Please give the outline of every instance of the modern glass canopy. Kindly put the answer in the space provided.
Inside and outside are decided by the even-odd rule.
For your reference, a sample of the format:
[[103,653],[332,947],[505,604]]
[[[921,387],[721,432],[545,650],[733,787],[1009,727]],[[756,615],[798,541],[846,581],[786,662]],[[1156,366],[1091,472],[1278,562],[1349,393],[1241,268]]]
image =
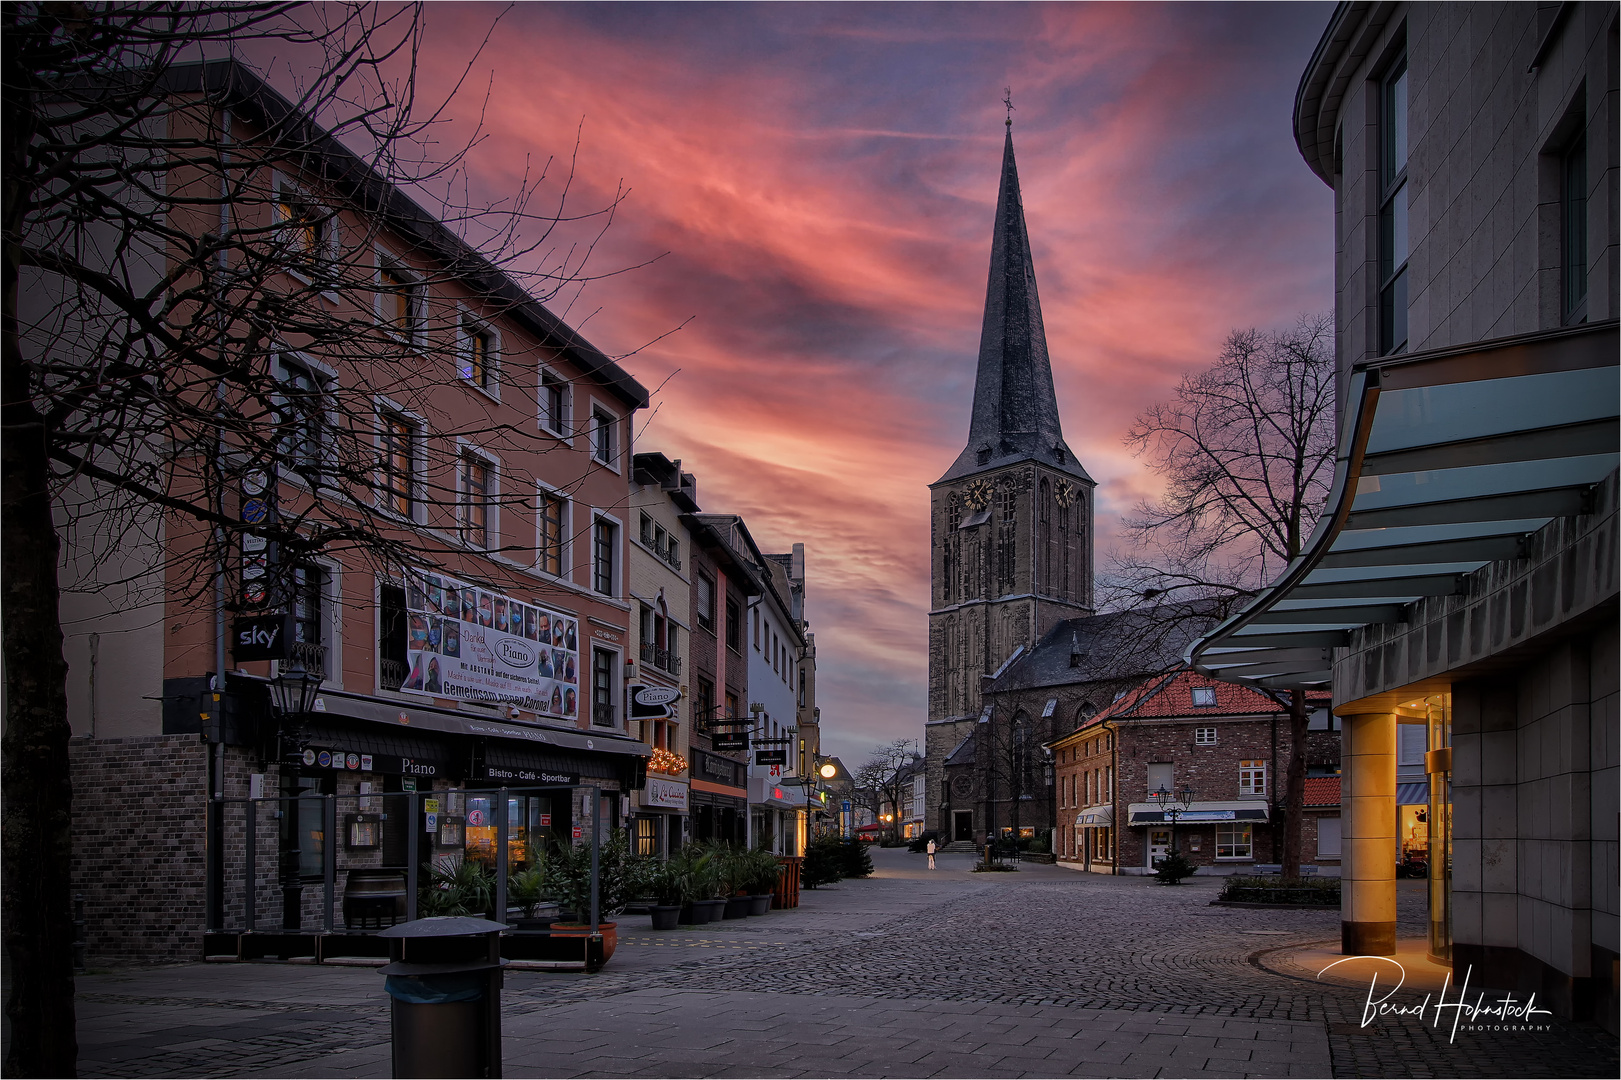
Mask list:
[[1197,670],[1231,681],[1278,688],[1319,686],[1331,680],[1332,648],[1348,645],[1351,631],[1371,624],[1406,622],[1407,606],[1422,598],[1464,592],[1468,576],[1490,562],[1523,557],[1527,538],[1555,518],[1586,513],[1593,489],[1621,464],[1621,344],[1615,319],[1603,323],[1367,362],[1352,369],[1334,485],[1316,528],[1302,553],[1266,591],[1193,645],[1186,657]]

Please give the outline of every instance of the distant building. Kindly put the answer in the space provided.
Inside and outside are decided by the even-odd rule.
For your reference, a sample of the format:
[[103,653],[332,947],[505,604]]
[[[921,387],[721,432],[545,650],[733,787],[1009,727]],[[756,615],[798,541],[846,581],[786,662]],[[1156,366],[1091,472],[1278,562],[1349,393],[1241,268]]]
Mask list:
[[[1205,873],[1255,873],[1255,865],[1281,862],[1282,786],[1292,748],[1287,710],[1274,697],[1245,687],[1233,686],[1185,668],[1142,681],[1075,731],[1047,744],[1053,756],[1060,826],[1053,842],[1060,861],[1080,862],[1086,869],[1125,874],[1149,874],[1171,847],[1174,816],[1178,849]],[[1303,817],[1303,853],[1333,874],[1338,868],[1338,734],[1323,694],[1307,741],[1308,808]],[[1192,792],[1175,816],[1152,798],[1157,790]]]

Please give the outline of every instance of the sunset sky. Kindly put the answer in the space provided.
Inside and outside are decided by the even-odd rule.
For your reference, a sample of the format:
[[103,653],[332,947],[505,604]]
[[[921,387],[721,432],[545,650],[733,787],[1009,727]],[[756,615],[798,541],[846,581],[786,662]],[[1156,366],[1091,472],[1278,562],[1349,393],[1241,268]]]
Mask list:
[[498,25],[448,112],[447,143],[470,130],[490,88],[482,141],[472,157],[473,200],[503,198],[551,155],[553,181],[564,177],[578,131],[581,144],[568,206],[588,209],[630,189],[589,267],[601,271],[662,258],[552,305],[606,352],[620,356],[680,327],[624,362],[656,395],[637,432],[637,448],[662,450],[697,475],[704,511],[742,513],[764,551],[807,545],[809,622],[817,637],[824,748],[855,765],[876,742],[921,737],[927,705],[928,485],[943,473],[966,439],[1003,135],[1003,86],[1011,86],[1016,151],[1066,439],[1098,484],[1099,570],[1123,512],[1156,485],[1121,442],[1136,412],[1169,394],[1181,373],[1208,363],[1233,327],[1275,327],[1332,304],[1332,194],[1298,158],[1289,123],[1296,84],[1332,9],[1326,5],[565,5],[429,5],[424,91],[429,98],[458,77],[499,15]]

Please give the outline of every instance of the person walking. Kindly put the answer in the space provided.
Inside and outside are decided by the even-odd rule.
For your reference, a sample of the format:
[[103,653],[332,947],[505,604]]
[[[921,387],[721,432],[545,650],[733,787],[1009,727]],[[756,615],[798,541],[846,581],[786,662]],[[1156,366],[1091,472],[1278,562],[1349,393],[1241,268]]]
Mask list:
[[928,868],[932,870],[936,869],[935,856],[937,848],[935,840],[931,838],[928,842],[926,848],[928,856]]

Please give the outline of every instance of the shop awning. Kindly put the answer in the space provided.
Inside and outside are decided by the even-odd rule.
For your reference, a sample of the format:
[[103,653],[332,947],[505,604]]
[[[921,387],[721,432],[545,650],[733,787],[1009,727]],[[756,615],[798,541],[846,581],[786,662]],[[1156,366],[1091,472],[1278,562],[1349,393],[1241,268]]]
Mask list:
[[806,803],[802,788],[797,785],[787,787],[781,779],[775,780],[769,777],[758,776],[748,778],[750,804],[779,809],[801,809]]
[[1419,782],[1397,783],[1396,800],[1397,805],[1427,805],[1429,800],[1429,785],[1427,781]]
[[1621,414],[1617,323],[1613,321],[1358,364],[1349,381],[1336,476],[1325,510],[1303,552],[1262,595],[1193,645],[1186,657],[1197,670],[1231,681],[1278,688],[1321,686],[1331,680],[1332,648],[1347,645],[1351,631],[1371,624],[1403,621],[1403,607],[1422,597],[1458,593],[1465,577],[1490,562],[1519,556],[1524,539],[1555,518],[1581,514],[1592,489],[1621,464]]
[[316,699],[313,712],[378,722],[396,729],[423,730],[490,737],[579,751],[651,757],[652,748],[638,740],[611,732],[603,733],[546,727],[482,718],[414,704],[406,705],[336,690],[324,689]]
[[[1222,800],[1218,801],[1195,801],[1178,817],[1177,825],[1190,825],[1227,822],[1266,822],[1269,818],[1266,804],[1253,801]],[[1128,823],[1132,826],[1171,824],[1171,817],[1157,803],[1133,803],[1128,806]]]
[[1089,808],[1076,815],[1075,823],[1077,827],[1093,827],[1097,826],[1106,827],[1113,826],[1113,810],[1112,806]]

